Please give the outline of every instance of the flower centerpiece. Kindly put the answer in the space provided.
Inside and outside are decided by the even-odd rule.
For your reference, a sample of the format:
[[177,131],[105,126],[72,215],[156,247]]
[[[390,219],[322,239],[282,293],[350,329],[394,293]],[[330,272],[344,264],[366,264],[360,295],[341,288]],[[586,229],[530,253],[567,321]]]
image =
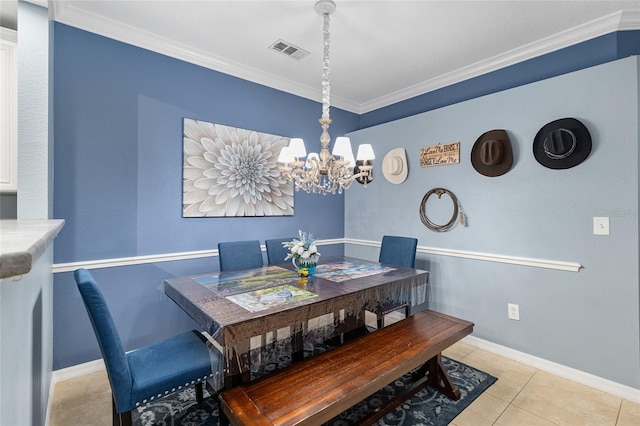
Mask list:
[[304,275],[313,275],[320,256],[316,244],[316,240],[311,233],[306,233],[299,229],[299,239],[294,239],[294,240],[282,243],[285,248],[290,249],[285,260],[292,259],[292,262],[298,270],[298,272]]

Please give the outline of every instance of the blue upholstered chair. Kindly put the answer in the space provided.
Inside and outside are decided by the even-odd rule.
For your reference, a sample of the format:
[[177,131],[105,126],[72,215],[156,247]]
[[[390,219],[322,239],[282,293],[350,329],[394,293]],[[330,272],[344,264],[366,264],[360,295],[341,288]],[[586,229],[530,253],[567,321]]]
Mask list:
[[217,372],[221,357],[218,351],[210,352],[207,346],[205,337],[200,333],[193,330],[126,354],[114,322],[102,293],[91,274],[86,269],[77,269],[74,274],[75,279],[91,321],[105,363],[112,392],[113,410],[113,425],[131,426],[131,410],[187,386],[195,385],[198,402],[203,400],[203,383]]
[[220,271],[224,271],[256,268],[264,266],[260,242],[256,240],[245,241],[223,242],[218,243],[218,248]]
[[394,236],[387,236],[383,236],[379,257],[379,262],[399,267],[414,268],[417,246],[417,239],[408,237]]
[[286,257],[289,253],[289,249],[285,247],[281,243],[291,241],[295,238],[291,237],[292,238],[287,238],[271,239],[265,240],[265,244],[267,252],[268,264],[270,265],[284,263]]
[[[379,262],[390,265],[400,267],[414,268],[417,246],[417,239],[408,237],[394,236],[385,235],[382,240],[379,258]],[[386,314],[404,307],[406,316],[410,314],[410,303],[388,303],[377,308],[376,313],[378,330],[384,326],[384,317]]]

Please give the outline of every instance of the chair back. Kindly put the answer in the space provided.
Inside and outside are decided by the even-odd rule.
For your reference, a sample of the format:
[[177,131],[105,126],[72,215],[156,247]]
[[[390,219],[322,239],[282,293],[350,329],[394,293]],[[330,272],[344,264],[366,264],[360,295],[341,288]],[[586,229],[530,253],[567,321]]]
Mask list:
[[130,405],[132,384],[132,378],[121,340],[103,295],[92,275],[85,269],[79,269],[74,272],[74,277],[83,300],[99,345],[106,367],[112,391],[114,401],[117,407],[122,407]]
[[379,257],[379,262],[400,267],[414,268],[417,245],[417,239],[415,238],[396,236],[383,236]]
[[291,237],[292,238],[287,238],[271,239],[265,240],[265,244],[267,252],[268,263],[269,265],[278,264],[285,262],[285,258],[289,253],[289,249],[285,247],[281,243],[291,241],[295,238]]
[[256,268],[264,266],[260,242],[257,240],[251,240],[249,241],[221,242],[218,245],[220,271],[224,271]]

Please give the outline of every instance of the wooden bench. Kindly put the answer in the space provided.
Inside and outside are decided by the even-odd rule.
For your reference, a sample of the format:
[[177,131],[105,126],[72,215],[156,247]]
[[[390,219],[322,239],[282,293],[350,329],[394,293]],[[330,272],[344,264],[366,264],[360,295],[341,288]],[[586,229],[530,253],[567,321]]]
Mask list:
[[424,311],[382,329],[375,331],[313,357],[309,357],[286,368],[257,380],[220,393],[221,411],[221,421],[228,421],[233,425],[319,425],[329,420],[410,371],[422,367],[413,375],[414,387],[364,420],[362,424],[371,424],[427,385],[436,388],[452,399],[459,399],[460,393],[451,381],[441,362],[441,352],[448,347],[473,331],[473,323],[432,311]]

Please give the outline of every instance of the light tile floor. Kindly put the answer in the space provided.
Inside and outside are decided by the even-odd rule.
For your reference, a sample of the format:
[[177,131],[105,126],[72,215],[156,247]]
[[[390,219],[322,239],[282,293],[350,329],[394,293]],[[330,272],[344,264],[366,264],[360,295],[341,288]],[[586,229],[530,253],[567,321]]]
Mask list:
[[[482,370],[498,378],[497,382],[493,385],[450,423],[455,426],[512,425],[556,425],[633,426],[640,425],[640,405],[508,359],[460,342],[445,350],[444,355]],[[57,383],[54,392],[50,426],[82,425],[87,426],[107,426],[111,424],[111,405],[109,385],[105,372],[97,372],[74,379]]]

